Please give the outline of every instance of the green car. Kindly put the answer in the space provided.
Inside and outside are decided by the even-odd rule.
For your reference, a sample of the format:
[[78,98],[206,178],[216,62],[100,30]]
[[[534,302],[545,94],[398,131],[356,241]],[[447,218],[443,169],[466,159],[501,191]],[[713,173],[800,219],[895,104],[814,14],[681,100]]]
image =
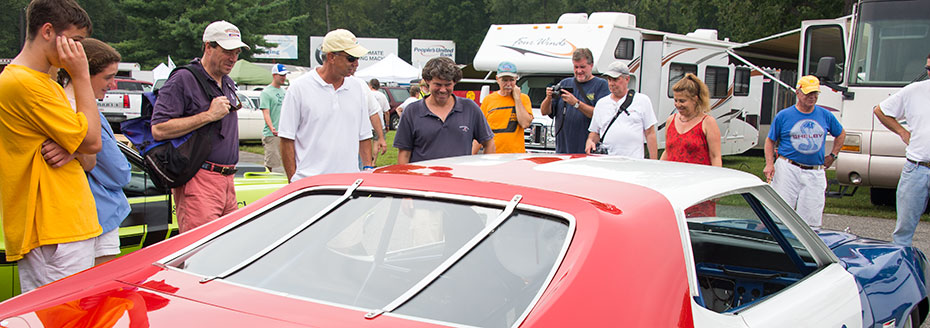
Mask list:
[[[174,211],[173,203],[169,203],[169,190],[154,185],[143,169],[142,157],[133,149],[120,143],[119,147],[132,166],[132,176],[130,182],[123,189],[131,206],[131,212],[119,228],[121,251],[122,255],[159,242],[177,234],[178,227]],[[287,178],[283,174],[266,172],[262,165],[245,165],[239,164],[235,179],[235,188],[239,207],[242,207],[271,193],[287,184]],[[5,246],[1,229],[0,232],[0,302],[21,293],[16,262],[6,262],[5,257]]]

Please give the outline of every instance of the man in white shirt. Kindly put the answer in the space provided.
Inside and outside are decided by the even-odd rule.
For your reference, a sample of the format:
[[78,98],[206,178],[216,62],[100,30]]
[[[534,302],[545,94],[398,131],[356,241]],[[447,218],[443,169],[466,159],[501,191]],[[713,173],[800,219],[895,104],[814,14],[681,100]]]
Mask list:
[[352,82],[346,78],[358,67],[358,59],[369,51],[359,45],[355,35],[343,28],[326,33],[321,49],[325,56],[323,65],[311,71],[307,76],[294,81],[287,91],[282,107],[278,135],[280,139],[283,166],[290,181],[296,181],[302,178],[320,174],[358,172],[358,158],[362,160],[364,167],[372,167],[371,145],[372,131],[368,108],[369,90],[360,83]]
[[608,82],[608,87],[611,93],[597,101],[594,108],[588,136],[586,143],[585,152],[589,154],[596,149],[599,141],[609,154],[644,159],[644,142],[648,151],[650,159],[657,159],[656,119],[651,100],[646,96],[635,92],[628,107],[620,112],[620,108],[627,100],[629,90],[628,85],[630,81],[630,69],[623,63],[618,61],[609,65],[607,70],[604,74]]
[[420,85],[411,85],[409,88],[409,94],[410,96],[406,99],[397,107],[395,111],[400,115],[401,115],[408,105],[416,101],[421,100],[417,96],[420,92]]
[[[898,135],[906,145],[906,161],[902,170],[896,192],[896,203],[897,221],[895,230],[893,234],[893,242],[899,245],[908,246],[912,245],[913,236],[921,215],[925,210],[928,200],[930,180],[930,113],[926,110],[930,102],[930,80],[912,83],[882,102],[874,108],[874,113],[881,123],[890,130]],[[930,55],[928,55],[925,69],[930,75]],[[905,128],[898,122],[905,118],[909,129]]]

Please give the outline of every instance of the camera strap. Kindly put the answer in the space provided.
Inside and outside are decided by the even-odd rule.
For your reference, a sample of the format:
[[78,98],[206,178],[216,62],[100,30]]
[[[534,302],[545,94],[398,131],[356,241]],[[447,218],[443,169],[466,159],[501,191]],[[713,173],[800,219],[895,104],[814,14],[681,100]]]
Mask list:
[[[573,78],[573,82],[575,87],[580,91],[581,98],[575,98],[593,107],[594,105],[588,102],[586,94],[583,85],[576,79],[578,78]],[[556,130],[556,137],[562,129],[567,112],[567,104],[563,101],[561,102],[562,116],[559,126]]]
[[627,109],[630,106],[634,96],[635,92],[633,89],[629,89],[626,96],[625,100],[620,106],[602,135],[600,137],[601,142],[604,142],[604,138],[612,125],[616,119],[617,119],[621,112],[625,113],[629,116],[630,115]]

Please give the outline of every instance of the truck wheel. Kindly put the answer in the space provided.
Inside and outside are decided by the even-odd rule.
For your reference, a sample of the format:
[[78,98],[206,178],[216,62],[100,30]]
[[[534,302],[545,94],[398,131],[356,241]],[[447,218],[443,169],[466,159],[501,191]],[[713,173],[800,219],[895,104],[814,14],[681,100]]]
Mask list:
[[894,189],[879,188],[872,187],[870,190],[870,200],[873,205],[880,206],[895,206],[896,190]]
[[399,123],[399,119],[400,121],[399,115],[395,114],[392,114],[390,118],[390,125],[391,129],[396,131],[398,129]]

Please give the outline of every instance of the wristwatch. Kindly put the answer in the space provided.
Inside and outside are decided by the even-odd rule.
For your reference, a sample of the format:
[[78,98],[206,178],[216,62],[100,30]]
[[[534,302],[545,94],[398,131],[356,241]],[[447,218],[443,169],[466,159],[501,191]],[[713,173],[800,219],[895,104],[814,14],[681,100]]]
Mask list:
[[831,153],[827,156],[829,156],[835,160],[837,158],[837,154]]
[[580,100],[578,101],[573,105],[576,109],[580,108]]

